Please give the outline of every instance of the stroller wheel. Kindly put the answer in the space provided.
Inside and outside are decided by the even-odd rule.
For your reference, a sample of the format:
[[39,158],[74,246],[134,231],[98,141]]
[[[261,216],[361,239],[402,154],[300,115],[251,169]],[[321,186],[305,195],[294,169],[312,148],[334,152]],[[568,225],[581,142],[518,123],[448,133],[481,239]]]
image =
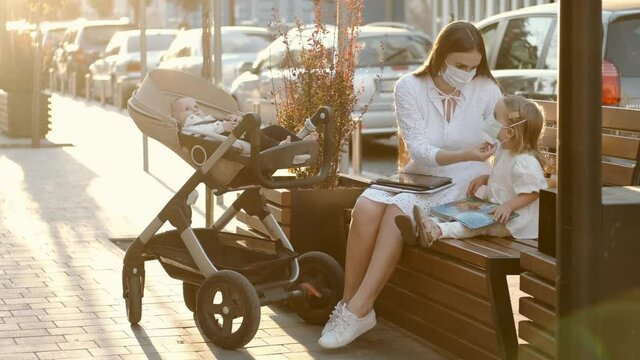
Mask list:
[[142,291],[144,282],[144,278],[141,276],[127,276],[124,282],[125,301],[127,317],[131,325],[137,325],[141,319],[142,305]]
[[313,324],[322,325],[328,320],[332,310],[342,296],[344,284],[344,271],[338,262],[330,256],[324,253],[316,251],[312,251],[301,255],[298,259],[300,267],[300,276],[295,286],[302,290],[303,295],[299,297],[289,299],[289,304],[294,311],[303,319],[307,322]]
[[197,303],[196,302],[197,298],[197,294],[199,290],[199,286],[189,283],[183,281],[183,296],[184,302],[186,306],[191,312],[195,312]]
[[258,329],[260,321],[260,302],[253,285],[242,275],[234,271],[222,270],[209,277],[201,286],[197,296],[196,318],[203,332],[212,342],[221,347],[231,349],[242,347],[253,339]]

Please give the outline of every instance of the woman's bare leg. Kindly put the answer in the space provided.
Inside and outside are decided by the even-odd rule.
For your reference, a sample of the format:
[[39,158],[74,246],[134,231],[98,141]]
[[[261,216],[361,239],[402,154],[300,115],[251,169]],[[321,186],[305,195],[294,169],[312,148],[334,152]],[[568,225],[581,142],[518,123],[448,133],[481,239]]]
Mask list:
[[371,310],[377,297],[392,275],[401,256],[403,243],[400,232],[395,223],[395,217],[403,212],[395,205],[388,205],[382,219],[382,222],[379,228],[372,255],[365,275],[355,294],[351,297],[347,307],[354,314],[359,317],[367,315]]
[[343,301],[348,302],[358,289],[364,277],[370,262],[379,228],[381,221],[386,209],[387,204],[376,202],[364,197],[360,197],[352,210],[352,218],[349,230],[346,252],[345,265],[345,283],[343,297]]

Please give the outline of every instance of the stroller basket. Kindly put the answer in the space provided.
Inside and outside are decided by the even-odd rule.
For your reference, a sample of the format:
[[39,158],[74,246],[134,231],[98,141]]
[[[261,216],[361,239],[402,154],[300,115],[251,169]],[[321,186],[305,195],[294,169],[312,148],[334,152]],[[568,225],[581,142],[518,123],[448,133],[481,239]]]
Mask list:
[[[295,258],[298,254],[281,246],[273,241],[231,233],[221,232],[212,229],[202,228],[200,229],[193,229],[205,252],[217,268],[224,270],[233,270],[243,274],[253,284],[284,279],[286,265]],[[181,280],[199,284],[204,280],[183,242],[178,231],[174,230],[154,235],[148,246],[149,255],[156,256],[171,277]]]

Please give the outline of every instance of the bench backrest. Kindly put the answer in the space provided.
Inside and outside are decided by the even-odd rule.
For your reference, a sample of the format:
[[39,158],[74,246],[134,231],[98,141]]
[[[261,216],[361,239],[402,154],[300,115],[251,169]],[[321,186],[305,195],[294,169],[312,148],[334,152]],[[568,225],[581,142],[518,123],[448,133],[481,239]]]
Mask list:
[[[603,184],[621,186],[640,185],[640,110],[611,107],[602,107],[602,152],[603,158],[602,167]],[[547,123],[540,141],[550,166],[546,167],[553,179],[556,171],[557,130],[558,122],[557,115],[557,101],[536,101],[545,111]],[[403,168],[409,161],[408,152],[401,136],[399,136],[398,169]]]
[[[640,168],[639,164],[640,158],[640,110],[604,106],[602,110],[602,184],[621,186],[636,185],[640,184]],[[551,101],[535,101],[544,109],[546,120],[545,128],[541,141],[541,145],[551,164],[550,168],[555,172],[558,128],[559,120],[557,116],[557,102]]]

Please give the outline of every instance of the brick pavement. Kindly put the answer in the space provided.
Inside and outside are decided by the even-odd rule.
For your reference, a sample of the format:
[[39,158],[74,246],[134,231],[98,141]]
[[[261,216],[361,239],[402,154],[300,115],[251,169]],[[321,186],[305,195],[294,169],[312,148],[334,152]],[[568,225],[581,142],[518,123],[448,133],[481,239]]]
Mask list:
[[[123,253],[109,239],[137,235],[193,170],[161,145],[150,142],[150,173],[142,171],[141,136],[126,114],[91,103],[54,96],[53,131],[47,138],[54,143],[68,143],[74,146],[33,149],[22,147],[0,149],[0,359],[58,359],[81,358],[114,359],[396,359],[446,359],[451,357],[428,343],[382,320],[376,328],[345,349],[330,351],[320,349],[316,342],[321,327],[307,325],[284,305],[263,307],[260,328],[253,341],[238,351],[223,350],[206,341],[195,326],[193,316],[183,304],[180,283],[168,277],[157,262],[148,262],[141,326],[131,327],[126,319],[120,281]],[[204,202],[201,196],[194,213],[194,226],[202,226]]]

